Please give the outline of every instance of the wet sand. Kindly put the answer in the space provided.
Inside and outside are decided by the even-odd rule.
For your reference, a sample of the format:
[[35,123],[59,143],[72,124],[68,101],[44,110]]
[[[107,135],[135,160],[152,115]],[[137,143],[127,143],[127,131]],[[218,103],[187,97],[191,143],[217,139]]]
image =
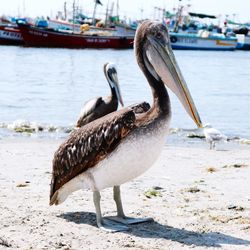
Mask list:
[[[51,163],[54,152],[61,142],[60,140],[35,139],[1,139],[0,145],[0,249],[126,249],[237,249],[250,249],[250,146],[240,148],[236,146],[225,150],[210,150],[206,147],[178,147],[171,145],[166,145],[159,159],[151,169],[142,176],[121,186],[124,209],[128,216],[137,217],[153,217],[153,222],[130,226],[129,232],[107,233],[100,230],[95,226],[95,211],[92,199],[92,193],[86,189],[74,193],[60,206],[49,207],[49,187],[51,175]],[[112,189],[107,189],[102,192],[102,208],[104,216],[115,215],[115,205],[112,199]]]

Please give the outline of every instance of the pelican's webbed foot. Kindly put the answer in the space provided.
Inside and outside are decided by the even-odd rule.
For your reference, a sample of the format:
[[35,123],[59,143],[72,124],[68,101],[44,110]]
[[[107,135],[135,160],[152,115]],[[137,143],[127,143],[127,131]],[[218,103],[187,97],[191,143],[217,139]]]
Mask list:
[[98,191],[94,191],[93,196],[94,203],[96,211],[96,217],[97,225],[100,229],[105,231],[108,232],[113,232],[126,231],[130,229],[126,226],[118,222],[113,221],[103,218],[102,219],[100,204],[100,198],[101,200],[100,192]]
[[106,219],[117,222],[121,223],[125,225],[129,225],[142,223],[147,222],[152,222],[153,220],[153,218],[135,218],[124,216],[126,217],[113,216],[109,216],[111,217],[105,217]]
[[114,216],[106,217],[106,219],[110,220],[127,225],[142,223],[147,222],[151,222],[154,220],[151,218],[133,218],[125,216],[121,200],[120,190],[120,186],[114,186],[113,190],[114,198],[117,208],[117,216]]
[[98,227],[102,230],[108,232],[114,233],[115,232],[127,231],[130,229],[125,225],[120,223],[112,220],[106,219],[108,218],[103,218],[101,223],[97,223]]

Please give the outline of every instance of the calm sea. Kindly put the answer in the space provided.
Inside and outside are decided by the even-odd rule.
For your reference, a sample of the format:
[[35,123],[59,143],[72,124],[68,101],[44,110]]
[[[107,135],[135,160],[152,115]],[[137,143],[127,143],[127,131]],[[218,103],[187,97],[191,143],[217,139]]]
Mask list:
[[[6,128],[0,128],[0,136],[8,135],[6,126],[20,119],[41,124],[50,124],[54,126],[72,126],[76,120],[82,106],[86,100],[96,96],[106,96],[110,94],[108,86],[103,73],[103,63],[108,62],[114,62],[117,66],[120,85],[125,105],[128,105],[145,100],[151,102],[151,93],[148,85],[135,60],[133,50],[98,50],[88,49],[82,50],[29,48],[0,46],[0,125]],[[250,52],[243,52],[239,51],[229,52],[194,51],[174,51],[176,57],[199,111],[203,123],[209,123],[229,136],[250,137]],[[171,98],[173,113],[171,127],[175,128],[194,129],[195,125],[186,113],[176,97],[171,94]]]

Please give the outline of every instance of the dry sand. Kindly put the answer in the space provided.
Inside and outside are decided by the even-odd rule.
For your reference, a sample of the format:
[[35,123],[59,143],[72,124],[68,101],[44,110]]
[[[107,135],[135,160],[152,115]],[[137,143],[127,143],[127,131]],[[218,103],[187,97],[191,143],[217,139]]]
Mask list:
[[[127,215],[137,217],[152,217],[154,222],[130,226],[130,230],[126,232],[114,233],[107,233],[98,229],[95,224],[95,211],[92,199],[92,193],[86,190],[75,192],[62,205],[55,207],[49,207],[48,202],[51,171],[51,163],[54,151],[62,141],[57,140],[11,139],[2,139],[0,145],[0,249],[126,249],[229,249],[250,249],[250,146],[241,149],[236,146],[227,150],[209,150],[204,147],[184,147],[166,146],[159,160],[149,171],[139,178],[122,186],[122,192],[124,207]],[[104,215],[115,215],[115,207],[112,197],[112,189],[102,190],[102,207]],[[158,186],[156,191],[146,191]]]

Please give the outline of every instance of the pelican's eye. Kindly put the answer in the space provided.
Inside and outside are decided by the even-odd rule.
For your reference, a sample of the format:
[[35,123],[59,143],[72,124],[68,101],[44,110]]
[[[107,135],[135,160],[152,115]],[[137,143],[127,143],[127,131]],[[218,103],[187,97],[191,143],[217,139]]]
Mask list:
[[162,39],[163,37],[161,32],[157,32],[155,36],[157,39]]

